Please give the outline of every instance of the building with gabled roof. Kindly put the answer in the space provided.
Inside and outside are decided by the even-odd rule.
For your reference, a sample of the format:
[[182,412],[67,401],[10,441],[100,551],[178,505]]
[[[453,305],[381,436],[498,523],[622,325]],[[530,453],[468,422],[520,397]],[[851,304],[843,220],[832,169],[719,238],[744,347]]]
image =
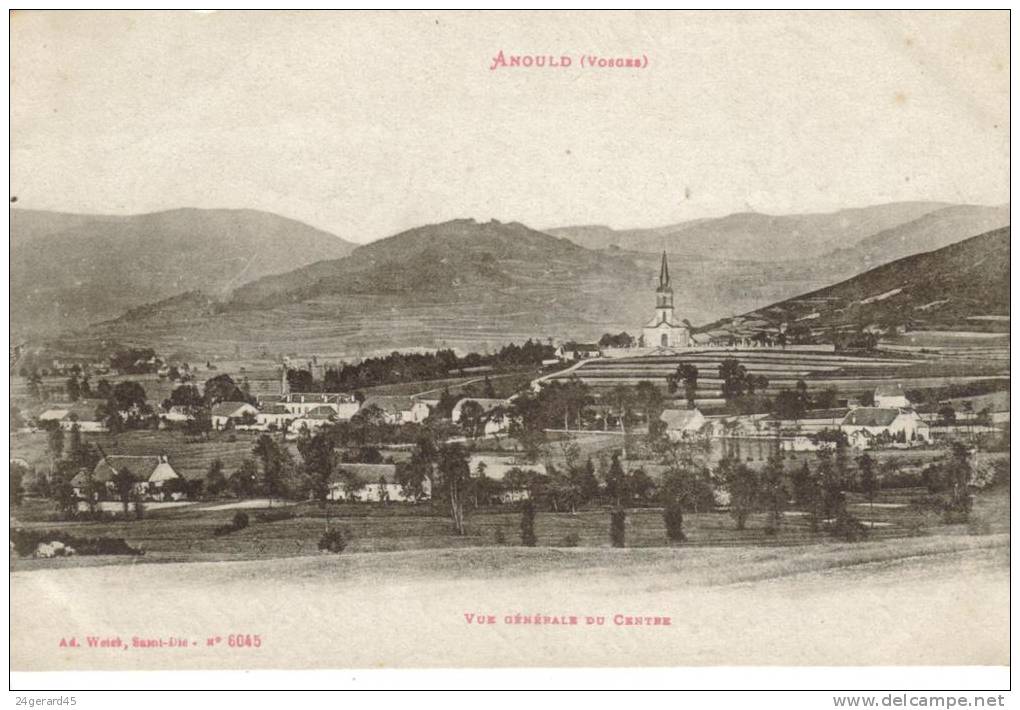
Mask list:
[[689,347],[692,343],[690,330],[685,324],[677,320],[674,313],[673,294],[666,252],[662,253],[658,288],[656,292],[656,308],[654,317],[642,328],[642,346],[648,348],[668,348]]

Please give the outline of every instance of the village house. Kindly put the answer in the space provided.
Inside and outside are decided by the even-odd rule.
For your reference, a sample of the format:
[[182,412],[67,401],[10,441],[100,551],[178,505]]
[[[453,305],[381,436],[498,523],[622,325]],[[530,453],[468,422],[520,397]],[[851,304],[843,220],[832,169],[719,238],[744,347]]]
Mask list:
[[484,474],[488,478],[499,483],[502,487],[499,496],[500,502],[506,504],[530,499],[530,491],[519,481],[508,480],[506,475],[512,471],[517,471],[527,474],[547,475],[547,469],[544,463],[529,463],[521,461],[514,457],[489,454],[471,454],[469,461],[470,476],[479,477]]
[[186,423],[195,419],[195,415],[192,407],[181,405],[174,405],[159,414],[160,419],[172,423]]
[[312,409],[302,416],[291,419],[287,431],[288,431],[287,438],[296,438],[300,435],[302,431],[307,431],[311,434],[313,434],[325,426],[335,423],[337,419],[336,411],[330,407],[325,405]]
[[[396,466],[392,464],[342,463],[331,481],[328,496],[330,500],[356,502],[417,502],[409,498],[397,479]],[[431,482],[427,477],[422,484],[422,500],[429,500],[431,496]]]
[[70,431],[77,425],[79,432],[104,432],[109,430],[103,417],[97,415],[97,410],[105,404],[104,400],[98,399],[83,399],[74,403],[68,408],[67,412],[60,422],[60,427],[66,431]]
[[210,415],[212,428],[218,430],[237,425],[249,418],[254,421],[258,414],[259,409],[246,402],[228,401],[216,404],[212,407]]
[[858,407],[848,412],[839,427],[848,437],[849,442],[859,448],[868,448],[874,440],[887,438],[905,444],[929,442],[931,437],[929,425],[914,411],[909,409],[870,407]]
[[263,406],[256,416],[256,420],[260,429],[265,430],[272,428],[283,430],[287,429],[292,422],[302,416],[287,409],[283,404],[271,404]]
[[380,396],[369,396],[362,404],[362,408],[376,407],[383,412],[386,422],[391,424],[412,423],[423,423],[428,417],[431,410],[426,402],[412,397],[395,395],[391,396]]
[[484,436],[491,436],[505,431],[509,426],[509,418],[504,412],[509,406],[509,401],[504,399],[488,398],[465,398],[458,401],[451,410],[451,420],[455,423],[461,423],[463,408],[468,402],[473,402],[480,406],[485,416],[483,430],[477,433]]
[[601,357],[602,353],[600,346],[596,343],[579,343],[572,342],[559,345],[555,351],[556,358],[560,361],[576,361]]
[[669,439],[673,441],[689,440],[698,436],[702,428],[706,423],[706,419],[700,411],[696,409],[665,409],[660,416],[660,421],[665,424],[665,432]]
[[[163,487],[171,480],[183,480],[164,455],[111,455],[103,458],[97,463],[91,473],[91,482],[93,486],[102,486],[105,490],[105,497],[116,499],[119,495],[115,483],[115,478],[119,472],[128,471],[135,479],[134,492],[149,499],[163,499]],[[72,490],[77,497],[87,499],[90,477],[88,471],[81,471],[71,479]],[[172,500],[179,500],[187,496],[183,491],[174,491],[171,495]]]
[[874,406],[878,408],[910,408],[912,405],[906,396],[900,384],[888,384],[877,387],[874,393]]

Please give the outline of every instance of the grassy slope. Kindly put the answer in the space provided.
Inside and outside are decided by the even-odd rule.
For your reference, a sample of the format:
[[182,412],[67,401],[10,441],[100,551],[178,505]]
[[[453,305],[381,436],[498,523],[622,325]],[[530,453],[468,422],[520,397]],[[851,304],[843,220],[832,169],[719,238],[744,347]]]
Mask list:
[[[876,664],[1002,664],[1008,660],[1008,537],[976,538],[929,538],[854,545],[830,543],[780,551],[765,548],[620,550],[478,549],[312,557],[218,564],[154,565],[17,572],[12,574],[12,668],[305,668],[466,666],[780,664],[839,665]],[[196,642],[184,651],[62,650],[56,646],[62,637],[97,633],[124,637],[174,635]],[[512,614],[580,616],[580,626],[513,626],[503,623]],[[233,633],[261,634],[260,650],[206,646],[205,638]],[[670,616],[669,627],[620,627],[612,622],[616,614]],[[464,613],[495,614],[500,625],[490,628],[467,625]],[[604,626],[586,627],[585,615],[605,617]]]

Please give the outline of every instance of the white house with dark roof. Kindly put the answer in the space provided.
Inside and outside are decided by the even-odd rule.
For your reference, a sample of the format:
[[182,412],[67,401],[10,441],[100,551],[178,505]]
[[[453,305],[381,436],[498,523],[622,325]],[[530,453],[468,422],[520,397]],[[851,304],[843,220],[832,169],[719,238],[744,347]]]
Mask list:
[[866,449],[872,439],[880,437],[891,437],[907,444],[930,441],[930,427],[914,410],[884,407],[859,407],[849,411],[838,428],[847,435],[851,445]]
[[425,421],[432,410],[425,401],[410,396],[390,395],[377,395],[367,397],[362,404],[362,408],[377,407],[384,413],[385,418],[388,423],[420,423]]
[[301,415],[290,411],[288,408],[281,404],[272,404],[263,406],[256,416],[256,420],[261,429],[268,429],[272,427],[281,430],[286,430],[294,420],[299,419]]
[[[161,497],[162,489],[167,482],[181,477],[169,462],[168,457],[164,455],[111,455],[103,458],[97,463],[91,473],[92,485],[101,484],[105,486],[109,495],[117,496],[114,478],[120,471],[128,470],[136,480],[134,487],[136,492],[147,497]],[[71,485],[77,497],[87,497],[88,492],[89,476],[85,471],[81,471],[71,479]],[[176,500],[185,496],[184,492],[175,492],[173,496]]]
[[[397,477],[397,467],[393,464],[340,463],[331,483],[328,495],[330,500],[341,500],[355,502],[414,502],[406,494]],[[423,501],[431,498],[431,482],[427,477],[422,483]]]
[[253,418],[257,417],[258,409],[247,402],[231,401],[216,403],[212,408],[210,414],[212,429],[222,429],[231,424],[237,425],[245,416],[249,415]]
[[287,438],[297,438],[303,431],[307,431],[312,434],[324,427],[332,424],[337,421],[336,411],[331,407],[323,405],[309,411],[305,414],[290,420],[287,430]]

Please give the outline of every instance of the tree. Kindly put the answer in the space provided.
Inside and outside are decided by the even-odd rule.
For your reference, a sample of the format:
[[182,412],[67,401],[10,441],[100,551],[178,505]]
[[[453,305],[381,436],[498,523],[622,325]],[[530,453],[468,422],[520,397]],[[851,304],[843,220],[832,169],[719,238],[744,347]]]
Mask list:
[[655,484],[642,467],[638,468],[628,475],[626,484],[629,496],[638,501],[646,502],[651,499],[655,488]]
[[311,475],[311,493],[314,500],[325,501],[329,498],[330,487],[333,479],[336,458],[335,441],[332,433],[327,430],[321,430],[310,436],[303,436],[298,439],[297,447],[305,465],[305,470]]
[[697,367],[690,363],[682,362],[678,366],[675,372],[667,377],[667,384],[670,393],[675,393],[682,385],[685,398],[689,407],[694,407],[697,390],[697,386],[699,373]]
[[201,393],[197,387],[191,384],[185,384],[176,387],[171,393],[170,397],[164,402],[164,406],[168,409],[175,406],[184,407],[191,409],[196,409],[205,405],[205,401]]
[[73,402],[78,400],[81,396],[81,388],[77,376],[72,375],[66,382],[65,389],[69,400]]
[[274,439],[268,434],[261,434],[252,448],[252,454],[261,462],[261,472],[260,487],[263,493],[269,497],[271,506],[274,497],[285,497],[289,492],[289,479],[293,471],[293,462],[288,450],[280,447]]
[[635,400],[633,390],[629,387],[625,385],[615,385],[606,397],[607,404],[611,407],[618,419],[623,437],[623,454],[626,459],[626,422],[631,415],[631,411]]
[[124,467],[114,473],[112,481],[123,506],[124,515],[127,517],[129,510],[129,506],[132,500],[137,480],[133,473],[126,467]]
[[139,409],[145,406],[147,401],[146,392],[140,383],[133,381],[122,381],[114,385],[111,396],[116,406],[119,411],[127,411],[133,408]]
[[235,495],[240,498],[249,498],[254,496],[257,487],[258,479],[258,468],[256,462],[250,458],[246,458],[232,476],[229,481],[230,486]]
[[781,455],[777,452],[769,456],[761,477],[761,500],[767,514],[766,533],[772,535],[776,534],[781,526],[783,512],[787,503],[787,492],[783,484],[783,461]]
[[530,499],[525,501],[522,509],[521,530],[521,538],[523,546],[532,547],[536,546],[537,540],[535,532],[535,520],[536,514],[533,502]]
[[805,411],[805,402],[800,393],[791,390],[783,389],[777,393],[774,403],[774,409],[775,413],[780,419],[789,420],[798,420],[803,418]]
[[47,447],[50,454],[51,468],[51,475],[55,475],[57,463],[63,453],[64,445],[64,433],[61,428],[58,427],[48,430],[47,437]]
[[748,394],[753,395],[757,392],[762,392],[768,387],[769,381],[764,375],[747,375],[745,379],[745,386]]
[[620,460],[620,451],[614,451],[611,458],[611,462],[606,477],[605,486],[607,496],[613,500],[616,506],[620,506],[627,497],[628,493],[627,488],[627,478]]
[[409,461],[397,466],[397,478],[403,494],[407,499],[417,501],[425,497],[425,482],[433,476],[433,466],[437,456],[437,452],[434,442],[426,435],[422,435],[419,439]]
[[467,400],[461,405],[460,414],[460,424],[464,431],[472,439],[476,439],[480,431],[484,431],[485,410],[479,403],[473,400]]
[[861,489],[865,495],[869,503],[870,515],[873,521],[874,511],[873,509],[875,496],[878,489],[878,481],[875,475],[874,464],[874,459],[865,453],[857,459],[857,463],[859,472]]
[[722,381],[722,394],[727,401],[735,399],[743,395],[747,388],[747,369],[734,358],[725,358],[719,366],[719,376]]
[[215,496],[220,494],[227,488],[227,480],[224,474],[224,465],[221,459],[215,458],[210,464],[206,477],[205,488],[211,495]]
[[26,378],[28,391],[32,398],[38,400],[42,399],[42,378],[37,369],[33,369]]
[[795,503],[799,506],[809,506],[812,502],[812,474],[806,461],[792,474],[791,479],[793,490],[793,496]]
[[658,420],[664,408],[662,395],[659,389],[651,382],[647,380],[640,380],[634,388],[634,403],[640,409],[649,425]]
[[460,443],[443,444],[438,451],[438,472],[441,489],[450,505],[451,515],[456,533],[461,536],[465,534],[463,503],[464,488],[469,484],[470,474],[467,451]]
[[625,539],[626,511],[621,507],[617,507],[611,511],[610,520],[610,538],[612,547],[623,548],[625,545]]
[[755,472],[743,463],[730,459],[724,459],[719,463],[720,475],[730,495],[730,511],[736,522],[736,530],[745,530],[746,520],[755,509],[760,497],[760,484]]
[[950,424],[955,423],[956,419],[956,413],[954,408],[949,404],[945,404],[939,408],[938,413],[940,421]]
[[209,379],[204,383],[203,398],[206,405],[211,406],[220,402],[229,401],[248,401],[244,393],[230,376],[224,373]]
[[17,462],[12,462],[10,466],[10,491],[9,506],[17,506],[21,504],[23,492],[23,486],[27,470],[24,466]]

